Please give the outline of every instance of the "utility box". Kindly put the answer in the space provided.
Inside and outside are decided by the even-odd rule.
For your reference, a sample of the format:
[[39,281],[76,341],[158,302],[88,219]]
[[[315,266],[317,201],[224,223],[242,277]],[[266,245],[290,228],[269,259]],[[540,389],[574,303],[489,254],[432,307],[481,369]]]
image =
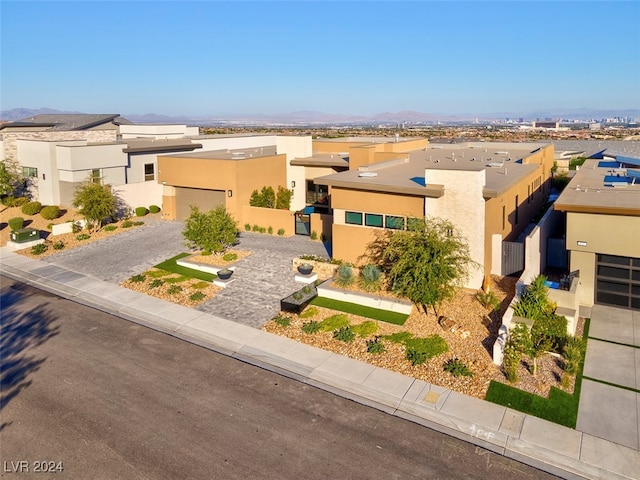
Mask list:
[[40,232],[38,229],[30,228],[24,228],[10,232],[10,238],[12,242],[19,243],[23,243],[40,239]]

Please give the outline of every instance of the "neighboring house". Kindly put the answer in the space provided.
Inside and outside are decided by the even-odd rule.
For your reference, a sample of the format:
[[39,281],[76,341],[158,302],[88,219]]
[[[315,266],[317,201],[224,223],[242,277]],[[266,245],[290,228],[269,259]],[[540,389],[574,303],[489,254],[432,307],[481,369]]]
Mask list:
[[428,146],[425,139],[409,139],[403,148],[403,141],[354,145],[349,148],[349,171],[314,179],[316,183],[329,186],[330,204],[333,210],[333,257],[360,264],[367,262],[367,247],[383,230],[404,229],[411,217],[435,216],[450,220],[460,231],[469,243],[472,258],[479,266],[472,274],[466,286],[474,289],[481,287],[484,277],[492,273],[501,274],[502,240],[516,240],[546,201],[549,191],[554,152],[553,145],[528,143],[467,143]]
[[600,304],[640,310],[640,155],[620,154],[607,150],[598,159],[589,159],[583,165],[555,202],[554,209],[566,213],[566,247],[569,252],[570,271],[579,272],[580,286],[578,303],[585,306]]

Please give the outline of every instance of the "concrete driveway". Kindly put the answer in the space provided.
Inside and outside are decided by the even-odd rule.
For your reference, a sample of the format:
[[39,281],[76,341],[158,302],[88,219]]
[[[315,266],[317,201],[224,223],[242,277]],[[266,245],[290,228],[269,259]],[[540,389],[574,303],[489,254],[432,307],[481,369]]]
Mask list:
[[[241,232],[236,248],[251,251],[251,255],[239,261],[236,266],[235,281],[214,298],[197,307],[199,310],[254,327],[259,328],[279,312],[279,301],[303,286],[294,281],[294,273],[291,268],[293,258],[304,254],[328,257],[324,245],[305,236],[283,237],[247,232]],[[182,234],[183,222],[175,221],[157,220],[120,234],[45,258],[44,261],[105,281],[118,284],[136,274],[140,273],[165,260],[187,250]]]
[[596,305],[592,309],[591,318],[577,423],[578,430],[640,451],[640,312],[617,308]]

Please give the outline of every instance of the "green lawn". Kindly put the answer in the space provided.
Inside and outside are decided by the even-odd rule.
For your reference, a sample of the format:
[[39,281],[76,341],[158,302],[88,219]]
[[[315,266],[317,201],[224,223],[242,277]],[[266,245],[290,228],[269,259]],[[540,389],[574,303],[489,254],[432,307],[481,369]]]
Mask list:
[[398,325],[403,325],[408,317],[408,315],[396,312],[369,307],[364,306],[348,302],[345,302],[324,297],[315,297],[310,303],[314,305],[335,310],[381,321]]
[[[578,409],[582,382],[584,362],[583,358],[575,383],[574,394],[569,394],[557,388],[552,387],[548,398],[525,392],[500,382],[491,381],[486,395],[485,400],[526,413],[570,428],[576,428]],[[589,320],[586,318],[583,337],[588,338]]]
[[211,282],[218,277],[214,274],[205,272],[181,266],[176,263],[177,260],[184,258],[190,255],[189,253],[182,253],[156,265],[153,267],[160,269],[181,275],[209,282]]

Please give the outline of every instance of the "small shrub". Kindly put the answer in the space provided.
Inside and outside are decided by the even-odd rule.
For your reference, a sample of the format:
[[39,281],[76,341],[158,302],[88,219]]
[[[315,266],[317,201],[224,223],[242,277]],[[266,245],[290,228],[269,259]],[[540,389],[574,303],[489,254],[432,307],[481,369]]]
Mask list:
[[15,217],[8,220],[8,224],[11,230],[14,231],[22,229],[24,225],[24,219],[21,217]]
[[210,256],[212,255],[212,251],[207,249],[203,250],[200,253],[201,256]]
[[111,232],[111,231],[115,231],[118,227],[115,225],[108,225],[104,227],[104,231]]
[[566,341],[563,350],[563,356],[565,360],[564,368],[565,372],[571,375],[576,375],[583,360],[584,354],[586,350],[586,341],[582,338],[569,336]]
[[348,343],[352,342],[355,338],[356,334],[352,330],[350,326],[345,326],[333,332],[333,338]]
[[81,225],[79,223],[73,222],[72,223],[72,233],[79,233],[82,229]]
[[76,236],[77,241],[78,240],[81,241],[89,239],[91,237],[90,235],[86,233],[83,233]]
[[351,326],[353,332],[360,337],[364,338],[374,334],[377,332],[378,326],[375,321],[366,321],[356,325]]
[[238,257],[236,253],[228,253],[224,255],[223,255],[222,259],[224,260],[222,261],[231,262],[237,260]]
[[320,331],[332,331],[349,326],[349,320],[347,314],[336,314],[325,319],[320,322]]
[[206,296],[203,292],[199,291],[197,291],[190,295],[189,299],[192,301],[197,302],[202,300],[206,298]]
[[285,328],[291,325],[291,319],[287,316],[283,316],[279,315],[274,318],[274,322],[280,326]]
[[53,231],[52,230],[54,224],[53,223],[49,223],[47,226],[47,230],[49,231]]
[[126,220],[122,222],[121,227],[124,228],[129,228],[133,226],[133,222],[129,220]]
[[279,228],[281,229],[278,229],[277,233],[279,236],[283,236],[285,234],[285,230],[283,228]]
[[252,228],[252,231],[255,232],[259,232],[260,228],[257,224],[254,224]]
[[168,287],[167,292],[170,295],[174,295],[179,293],[183,291],[183,289],[182,287],[178,285],[173,284]]
[[161,209],[160,208],[159,206],[155,205],[151,205],[149,208],[149,212],[153,214],[159,213]]
[[301,300],[303,296],[301,292],[298,291],[293,294],[293,299],[296,300]]
[[459,358],[454,358],[449,360],[443,364],[443,369],[449,373],[456,377],[463,376],[472,377],[473,373],[468,368]]
[[302,290],[303,293],[306,294],[310,294],[311,292],[311,287],[309,285],[305,285]]
[[573,375],[570,374],[566,372],[562,374],[560,381],[560,386],[562,389],[567,390],[571,387],[572,384],[574,379]]
[[244,226],[246,232],[251,231],[251,225],[248,223],[247,222]]
[[39,202],[35,201],[31,202],[28,202],[22,205],[21,209],[22,213],[26,214],[27,215],[34,215],[38,214],[41,210],[43,205]]
[[486,292],[480,290],[476,295],[476,300],[485,308],[492,311],[496,309],[500,306],[500,301],[496,295],[492,291]]
[[412,338],[413,338],[413,334],[409,332],[405,331],[402,331],[392,334],[382,337],[394,343],[404,344],[405,343]]
[[135,210],[135,214],[137,217],[141,217],[146,215],[150,212],[149,211],[146,207],[141,207],[143,206],[139,207],[136,207]]
[[318,310],[315,306],[310,306],[305,309],[299,316],[300,316],[300,318],[306,319],[314,316],[318,314]]
[[271,226],[270,225],[267,229],[267,233],[270,235],[274,234],[273,233],[273,227]]
[[415,366],[423,363],[430,358],[437,356],[448,351],[448,346],[445,340],[438,335],[435,334],[425,338],[421,337],[408,339],[405,343],[406,349],[406,358]]
[[315,241],[316,240],[318,239],[318,236],[316,231],[312,231],[310,237],[310,239]]
[[198,290],[204,289],[208,287],[210,284],[209,282],[203,281],[199,281],[201,282],[197,282],[191,285],[191,288]]
[[157,288],[163,285],[164,285],[165,282],[163,280],[159,279],[154,279],[149,283],[149,287],[152,288]]
[[265,227],[260,227],[259,229],[259,233],[263,233],[262,234],[266,233],[266,231]]
[[146,280],[146,276],[142,274],[138,274],[131,277],[130,280],[133,283],[140,283],[145,281]]
[[35,255],[39,255],[42,254],[48,250],[48,246],[44,244],[40,244],[34,245],[31,249],[31,253]]
[[314,320],[311,320],[311,321],[303,323],[302,328],[303,333],[312,334],[317,333],[321,328],[320,323]]
[[369,353],[376,354],[380,354],[385,352],[385,347],[380,337],[376,336],[375,338],[371,340],[367,340],[366,344],[367,346],[367,352]]
[[343,287],[351,286],[354,282],[354,276],[352,267],[346,264],[343,264],[338,267],[337,272],[337,276],[335,281],[338,286]]
[[65,245],[63,241],[60,240],[53,243],[53,249],[55,250],[59,250],[64,249]]
[[365,291],[372,292],[380,290],[381,276],[381,271],[376,265],[370,264],[364,267],[361,272],[360,285]]
[[144,221],[133,221],[133,226],[139,226],[144,225]]
[[50,205],[45,207],[40,210],[40,214],[44,219],[49,220],[53,220],[59,217],[60,215],[60,209],[59,207],[54,205]]

